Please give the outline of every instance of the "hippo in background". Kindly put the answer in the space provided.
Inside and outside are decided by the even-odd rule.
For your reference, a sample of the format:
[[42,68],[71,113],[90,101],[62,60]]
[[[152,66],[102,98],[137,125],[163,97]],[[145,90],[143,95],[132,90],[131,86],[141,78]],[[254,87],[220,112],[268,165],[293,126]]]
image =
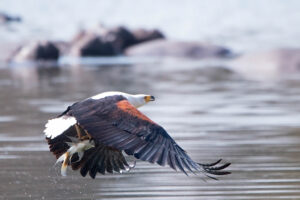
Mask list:
[[146,29],[138,28],[140,29],[135,29],[131,31],[135,39],[135,43],[133,44],[138,44],[140,43],[149,41],[159,39],[165,39],[165,35],[160,31],[156,29]]
[[39,41],[25,42],[21,45],[17,44],[13,45],[9,43],[5,44],[0,47],[0,51],[6,52],[0,56],[0,61],[18,62],[29,61],[35,61],[58,60],[59,56],[64,55],[70,55],[78,57],[90,57],[113,56],[122,55],[125,49],[129,47],[143,42],[165,37],[161,32],[155,29],[136,29],[130,30],[123,26],[107,27],[98,24],[96,27],[89,29],[80,31],[69,41]]
[[226,57],[231,55],[231,51],[225,47],[204,43],[199,42],[183,41],[175,41],[163,39],[158,39],[151,41],[146,42],[136,45],[132,46],[126,49],[124,53],[128,56],[137,56],[144,57],[148,56],[155,57],[182,57],[196,59],[210,58],[212,57],[219,58]]
[[91,29],[86,30],[82,30],[77,34],[73,38],[70,43],[71,48],[69,53],[74,56],[110,56],[119,55],[123,54],[124,50],[129,47],[143,42],[165,37],[160,31],[153,29],[155,30],[138,29],[130,30],[123,26],[119,26],[113,27],[108,28],[102,25],[99,25]]
[[69,53],[73,56],[83,57],[86,56],[111,56],[115,55],[114,47],[113,47],[111,43],[106,42],[98,35],[94,33],[82,33],[82,36],[75,36],[80,38],[76,39],[75,41],[70,44],[70,49]]
[[8,59],[8,61],[14,62],[33,61],[57,61],[59,57],[60,53],[59,49],[55,43],[48,41],[33,41],[35,42],[30,42],[24,45],[19,46],[12,54]]
[[277,79],[291,74],[300,72],[300,48],[281,48],[279,49],[275,49],[262,52],[256,52],[243,55],[229,62],[230,68],[247,78],[260,80],[264,80]]
[[214,58],[222,58],[231,55],[231,51],[224,47],[200,42],[184,41],[174,41],[165,39],[165,35],[160,31],[156,29],[129,29],[123,26],[107,27],[98,24],[96,27],[89,29],[79,31],[70,41],[34,42],[24,45],[18,48],[9,59],[9,61],[20,61],[29,60],[33,61],[42,60],[57,60],[60,55],[69,55],[79,57],[90,57],[113,56],[123,55],[130,56],[155,57],[180,57],[193,59]]

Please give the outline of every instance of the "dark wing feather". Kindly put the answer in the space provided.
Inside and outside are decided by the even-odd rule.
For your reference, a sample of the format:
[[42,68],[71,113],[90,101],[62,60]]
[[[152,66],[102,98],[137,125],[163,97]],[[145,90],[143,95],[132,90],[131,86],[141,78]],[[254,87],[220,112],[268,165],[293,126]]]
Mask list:
[[49,147],[50,151],[58,158],[67,151],[69,147],[67,143],[65,142],[71,142],[71,140],[67,137],[76,137],[76,131],[74,126],[69,127],[64,133],[52,139],[48,138],[45,139],[47,140]]
[[[223,175],[228,174],[231,172],[224,171],[220,171],[229,166],[231,164],[227,163],[219,167],[213,167],[220,162],[209,164],[202,164],[194,162],[186,153],[169,135],[163,128],[152,121],[140,112],[133,106],[122,96],[113,96],[98,100],[88,99],[82,102],[72,105],[68,113],[74,116],[78,122],[80,126],[88,132],[96,142],[115,148],[121,151],[124,150],[128,155],[132,155],[139,159],[164,166],[166,163],[172,168],[176,170],[177,168],[186,174],[186,170],[194,173],[197,172],[202,172],[206,174],[217,175]],[[106,171],[112,172],[111,164],[114,160],[106,161]]]
[[93,178],[95,178],[97,173],[98,172],[102,174],[105,174],[105,172],[112,173],[114,172],[112,171],[119,172],[122,170],[127,170],[125,169],[130,167],[129,166],[121,151],[117,150],[117,149],[100,144],[97,145],[97,146],[86,151],[85,152],[83,157],[80,161],[76,161],[76,158],[73,163],[72,161],[70,164],[71,165],[73,170],[81,169],[80,170],[80,172],[82,176],[86,176],[89,172],[89,175]]

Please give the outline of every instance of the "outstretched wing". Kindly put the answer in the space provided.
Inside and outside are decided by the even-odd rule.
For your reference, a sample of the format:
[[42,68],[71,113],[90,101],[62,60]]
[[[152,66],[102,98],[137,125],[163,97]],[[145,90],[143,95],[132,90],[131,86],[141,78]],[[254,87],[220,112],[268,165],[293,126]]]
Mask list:
[[152,163],[156,163],[162,166],[167,164],[172,168],[176,170],[177,168],[186,174],[186,170],[194,173],[197,172],[204,172],[207,176],[212,177],[208,174],[219,175],[229,174],[231,172],[223,171],[219,171],[230,165],[230,162],[218,167],[213,167],[221,161],[209,164],[203,164],[194,162],[187,154],[169,135],[163,128],[141,113],[122,96],[113,96],[98,100],[89,99],[71,106],[68,113],[76,118],[78,124],[91,135],[95,141],[114,148],[125,151],[128,155],[132,155],[138,159]]

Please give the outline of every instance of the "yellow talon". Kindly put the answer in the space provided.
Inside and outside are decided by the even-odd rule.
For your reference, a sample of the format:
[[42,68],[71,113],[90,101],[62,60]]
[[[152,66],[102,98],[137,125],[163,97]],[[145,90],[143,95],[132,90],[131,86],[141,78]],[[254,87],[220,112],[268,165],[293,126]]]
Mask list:
[[66,175],[67,169],[67,168],[69,160],[69,154],[70,156],[69,152],[66,152],[65,154],[63,163],[61,169],[61,174],[62,176],[66,176],[67,174]]

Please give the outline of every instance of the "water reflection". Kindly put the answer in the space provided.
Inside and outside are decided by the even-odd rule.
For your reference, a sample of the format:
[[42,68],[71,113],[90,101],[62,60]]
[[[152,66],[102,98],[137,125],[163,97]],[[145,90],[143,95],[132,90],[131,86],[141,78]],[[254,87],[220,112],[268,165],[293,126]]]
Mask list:
[[[80,64],[56,66],[0,69],[0,105],[2,109],[0,117],[0,174],[2,182],[0,186],[0,197],[4,199],[30,198],[35,199],[181,199],[300,199],[299,187],[300,183],[299,165],[300,161],[300,136],[298,128],[300,123],[299,109],[296,105],[300,104],[300,79],[294,78],[279,82],[265,83],[244,80],[231,71],[221,67],[204,67],[194,63],[165,61],[160,63],[156,61],[143,64],[139,63],[95,64]],[[136,169],[126,174],[99,176],[94,180],[80,177],[77,171],[64,178],[59,175],[59,169],[53,166],[55,159],[49,152],[41,132],[46,121],[57,114],[74,101],[108,90],[118,90],[136,93],[151,93],[157,97],[157,101],[142,108],[147,115],[166,128],[179,144],[185,148],[195,160],[209,162],[222,157],[234,164],[230,167],[233,174],[216,181],[203,182],[200,176],[187,177],[166,167],[161,167],[138,161]]]

